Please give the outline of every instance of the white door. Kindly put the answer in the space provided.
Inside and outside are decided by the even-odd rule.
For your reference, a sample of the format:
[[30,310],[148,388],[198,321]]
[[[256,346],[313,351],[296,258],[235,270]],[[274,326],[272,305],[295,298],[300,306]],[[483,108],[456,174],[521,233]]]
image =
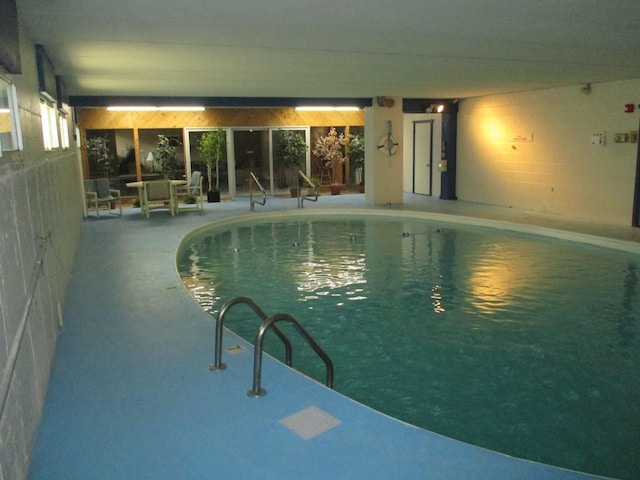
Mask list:
[[427,195],[432,195],[432,167],[433,163],[432,154],[433,120],[413,121],[413,193]]

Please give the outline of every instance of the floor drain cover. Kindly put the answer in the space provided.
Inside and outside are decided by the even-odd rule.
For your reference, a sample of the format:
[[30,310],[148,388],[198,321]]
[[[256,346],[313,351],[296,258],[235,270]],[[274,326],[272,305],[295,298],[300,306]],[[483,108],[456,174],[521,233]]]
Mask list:
[[306,440],[310,439],[327,431],[333,428],[341,423],[341,421],[313,405],[294,414],[280,420],[280,423],[288,428],[302,438]]

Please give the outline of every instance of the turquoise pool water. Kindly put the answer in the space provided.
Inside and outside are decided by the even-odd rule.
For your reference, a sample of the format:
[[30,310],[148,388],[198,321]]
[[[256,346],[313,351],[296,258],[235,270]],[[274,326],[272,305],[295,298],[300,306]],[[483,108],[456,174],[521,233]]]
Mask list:
[[[261,219],[246,223],[230,223],[200,232],[183,245],[178,256],[178,268],[185,284],[206,310],[215,315],[224,302],[239,295],[251,297],[269,314],[284,312],[294,315],[332,357],[335,367],[335,389],[367,405],[399,419],[454,438],[512,455],[576,470],[624,479],[640,478],[640,347],[638,341],[640,295],[638,255],[560,240],[439,221],[361,216]],[[294,332],[287,332],[294,343],[294,367],[320,381],[324,381],[324,366]],[[228,314],[225,325],[252,342],[260,322],[247,308],[237,307]],[[265,350],[282,359],[282,344],[271,334]]]

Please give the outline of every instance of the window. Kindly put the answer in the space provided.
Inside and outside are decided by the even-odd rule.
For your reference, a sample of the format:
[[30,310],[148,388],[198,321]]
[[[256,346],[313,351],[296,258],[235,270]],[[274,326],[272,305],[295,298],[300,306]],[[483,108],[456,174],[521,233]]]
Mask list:
[[43,134],[43,138],[45,150],[51,150],[60,147],[58,132],[57,110],[44,101],[41,101],[41,117]]
[[68,149],[70,144],[69,139],[69,134],[68,121],[65,115],[60,114],[58,118],[59,118],[60,135],[61,142],[60,142],[62,149]]
[[17,99],[16,89],[14,85],[0,77],[0,157],[4,156],[2,152],[20,151],[23,149]]

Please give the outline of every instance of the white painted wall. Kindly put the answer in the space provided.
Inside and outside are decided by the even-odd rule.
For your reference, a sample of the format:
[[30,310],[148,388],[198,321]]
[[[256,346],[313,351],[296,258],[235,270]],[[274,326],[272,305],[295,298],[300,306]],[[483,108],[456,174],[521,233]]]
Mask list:
[[21,37],[22,75],[2,75],[16,86],[25,148],[23,152],[12,152],[4,157],[0,166],[0,287],[0,367],[3,371],[7,363],[9,350],[15,339],[27,298],[27,289],[38,254],[40,239],[49,236],[41,274],[38,281],[33,304],[17,360],[4,412],[0,420],[0,479],[21,480],[27,478],[28,464],[44,401],[57,335],[59,305],[63,303],[80,234],[83,205],[80,188],[81,172],[78,154],[72,140],[70,149],[45,153],[42,140],[35,54],[35,47],[23,29]]
[[[637,106],[640,101],[640,79],[592,85],[591,94],[582,93],[580,86],[468,99],[461,101],[458,117],[457,164],[457,197],[462,200],[504,206],[602,222],[630,225],[634,189],[637,143],[614,143],[614,133],[637,131],[640,117]],[[607,144],[603,147],[591,146],[591,133],[603,131],[607,133]],[[636,103],[636,111],[631,114],[623,112],[626,103]]]

